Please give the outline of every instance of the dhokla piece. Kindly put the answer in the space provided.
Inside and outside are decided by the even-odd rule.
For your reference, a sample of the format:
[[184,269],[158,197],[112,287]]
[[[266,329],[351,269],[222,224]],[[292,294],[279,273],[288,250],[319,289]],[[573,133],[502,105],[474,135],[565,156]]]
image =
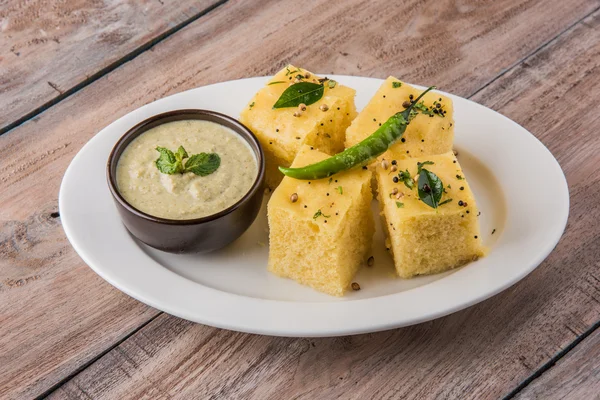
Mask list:
[[330,155],[340,152],[344,149],[345,131],[356,115],[354,100],[355,90],[333,81],[325,81],[323,97],[318,101],[307,106],[305,110],[298,113],[299,109],[295,107],[273,109],[273,106],[287,88],[298,81],[318,83],[319,77],[305,70],[289,65],[274,76],[252,99],[241,113],[240,120],[257,136],[265,153],[266,165],[266,183],[272,189],[276,188],[283,177],[277,166],[289,167],[302,145],[309,145]]
[[[425,155],[442,154],[452,150],[454,134],[453,108],[452,99],[435,92],[429,92],[424,97],[415,110],[416,114],[407,127],[400,141],[391,146],[389,150],[379,158],[390,159],[389,152],[393,152],[400,158],[418,157]],[[389,77],[384,82],[366,106],[352,122],[351,126],[347,129],[345,147],[351,147],[369,136],[394,114],[405,109],[411,100],[416,99],[422,91],[393,77]]]
[[[270,230],[270,245],[268,267],[270,271],[282,277],[286,277],[330,295],[342,296],[349,287],[356,272],[368,257],[374,232],[374,223],[370,205],[372,198],[370,186],[371,170],[356,168],[325,179],[306,181],[285,177],[273,194],[268,204],[268,219]],[[304,166],[324,159],[329,156],[308,146],[303,146],[293,163],[294,167]]]
[[[376,168],[376,176],[378,184],[378,194],[383,224],[387,233],[387,246],[391,250],[398,275],[403,278],[442,272],[463,265],[484,255],[479,228],[478,211],[475,199],[457,159],[451,151],[445,154],[400,160],[396,159],[394,164],[377,163]],[[418,163],[423,163],[422,168],[434,173],[443,183],[443,193],[437,208],[433,208],[420,199],[418,192]],[[392,172],[392,166],[396,167],[398,171]]]

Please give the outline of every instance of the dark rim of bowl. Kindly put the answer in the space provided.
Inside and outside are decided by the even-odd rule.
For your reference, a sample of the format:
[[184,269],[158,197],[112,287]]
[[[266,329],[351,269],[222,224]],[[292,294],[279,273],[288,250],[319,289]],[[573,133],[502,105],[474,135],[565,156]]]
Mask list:
[[[126,132],[113,147],[109,156],[107,164],[107,175],[110,191],[115,199],[130,212],[141,218],[158,223],[176,225],[191,225],[204,223],[218,219],[234,211],[255,195],[256,191],[261,190],[263,180],[265,172],[265,160],[263,151],[257,138],[247,127],[234,118],[218,112],[200,109],[182,109],[162,113],[148,118],[137,124]],[[165,123],[183,120],[187,119],[208,121],[222,125],[232,130],[252,147],[257,159],[258,172],[256,178],[251,187],[242,198],[232,205],[221,211],[201,218],[177,220],[159,217],[148,214],[136,208],[126,201],[119,191],[112,170],[113,163],[116,173],[117,164],[123,152],[134,139],[148,130]],[[121,153],[116,157],[117,150]]]

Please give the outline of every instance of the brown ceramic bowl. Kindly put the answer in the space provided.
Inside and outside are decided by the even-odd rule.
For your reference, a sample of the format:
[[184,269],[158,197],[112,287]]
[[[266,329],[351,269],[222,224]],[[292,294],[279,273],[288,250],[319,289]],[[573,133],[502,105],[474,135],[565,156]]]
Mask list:
[[[130,233],[145,244],[164,251],[176,253],[187,252],[207,252],[219,249],[232,242],[245,232],[255,219],[261,207],[265,169],[264,155],[257,139],[249,129],[233,118],[213,111],[187,109],[172,111],[157,115],[143,121],[132,128],[117,142],[110,154],[107,166],[107,174],[108,184],[123,223]],[[197,219],[183,220],[166,219],[147,214],[135,208],[121,196],[116,181],[116,169],[120,156],[132,140],[153,127],[170,122],[191,119],[209,121],[222,125],[231,129],[247,142],[255,153],[258,164],[258,174],[250,190],[238,202],[218,213]]]

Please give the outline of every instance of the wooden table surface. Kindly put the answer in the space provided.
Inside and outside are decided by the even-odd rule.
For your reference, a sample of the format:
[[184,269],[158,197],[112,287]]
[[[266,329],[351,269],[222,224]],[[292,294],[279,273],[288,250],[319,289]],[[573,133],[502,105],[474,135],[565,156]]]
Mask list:
[[[4,0],[0,2],[0,262],[0,398],[139,399],[333,399],[495,399],[600,398],[600,111],[600,0],[458,0],[346,1],[138,0]],[[245,77],[271,74],[289,62],[320,72],[379,77],[394,75],[413,83],[430,84],[485,105],[522,124],[549,148],[566,172],[571,198],[570,218],[564,236],[554,251],[532,274],[497,296],[453,315],[411,327],[378,333],[327,339],[279,338],[238,333],[191,323],[151,308],[117,291],[88,268],[67,242],[57,210],[57,196],[63,173],[78,150],[103,127],[138,107],[162,97],[202,85]]]

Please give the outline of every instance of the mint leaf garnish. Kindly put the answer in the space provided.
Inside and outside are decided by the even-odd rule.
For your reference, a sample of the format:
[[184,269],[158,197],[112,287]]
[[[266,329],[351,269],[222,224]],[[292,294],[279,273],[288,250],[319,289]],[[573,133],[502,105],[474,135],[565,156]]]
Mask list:
[[179,161],[183,161],[183,159],[188,158],[188,154],[184,148],[182,147],[184,146],[180,146],[177,151],[176,156],[177,157]]
[[211,174],[217,170],[220,165],[221,160],[219,155],[215,153],[201,153],[193,155],[186,161],[185,168],[184,172],[192,172],[199,176],[206,176]]
[[[200,176],[206,176],[216,171],[220,165],[220,156],[215,153],[202,153],[189,156],[183,146],[180,146],[176,153],[164,147],[157,147],[156,149],[160,154],[159,158],[154,162],[161,173],[170,175],[175,174],[182,174],[186,172],[191,172]],[[187,159],[184,167],[183,159]]]
[[159,158],[155,162],[157,167],[161,173],[168,174],[174,174],[183,172],[183,167],[181,159],[178,159],[174,153],[170,150],[163,147],[157,147],[156,149],[160,154]]

